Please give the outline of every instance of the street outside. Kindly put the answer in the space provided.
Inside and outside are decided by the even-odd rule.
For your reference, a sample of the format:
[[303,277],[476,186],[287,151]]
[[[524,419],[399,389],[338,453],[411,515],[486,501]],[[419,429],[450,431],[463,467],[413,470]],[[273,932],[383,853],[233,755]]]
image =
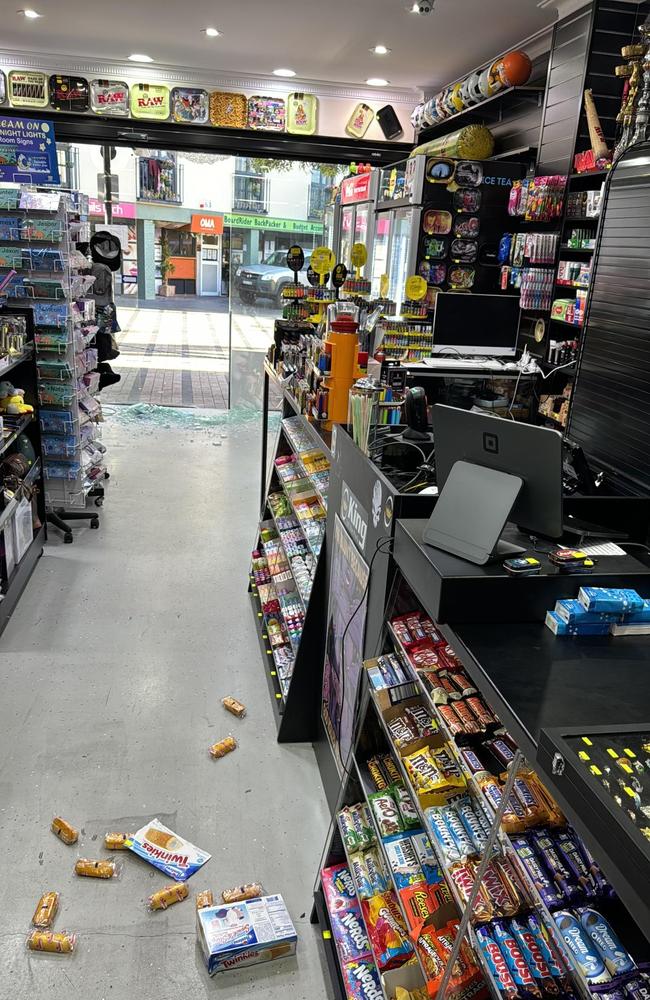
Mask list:
[[[184,303],[182,299],[163,299],[141,305],[128,299],[117,300],[117,316],[121,331],[116,335],[121,355],[111,363],[113,370],[122,376],[121,382],[103,389],[101,402],[130,404],[142,402],[164,405],[206,407],[224,409],[228,407],[229,345],[231,332],[233,366],[261,371],[263,355],[273,337],[273,322],[279,311],[262,305],[247,306],[233,300],[231,313],[227,298],[210,300],[211,310],[201,309],[202,301],[190,296]],[[251,405],[261,405],[261,387],[259,399],[240,399],[235,402]],[[248,393],[257,393],[256,382],[247,378]]]

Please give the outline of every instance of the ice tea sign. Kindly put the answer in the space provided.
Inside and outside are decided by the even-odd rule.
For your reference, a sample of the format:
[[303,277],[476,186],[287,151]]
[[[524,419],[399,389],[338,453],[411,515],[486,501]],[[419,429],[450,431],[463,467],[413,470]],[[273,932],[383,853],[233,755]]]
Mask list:
[[54,127],[53,122],[34,119],[2,116],[0,112],[0,182],[55,184],[60,184]]

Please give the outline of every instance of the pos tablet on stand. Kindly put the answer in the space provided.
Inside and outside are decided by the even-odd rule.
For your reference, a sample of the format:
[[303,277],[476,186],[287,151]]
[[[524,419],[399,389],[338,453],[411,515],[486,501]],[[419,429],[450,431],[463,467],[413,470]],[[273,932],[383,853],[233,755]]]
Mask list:
[[481,566],[495,559],[507,558],[525,551],[523,547],[499,540],[508,520],[534,534],[557,538],[562,535],[562,435],[557,431],[437,404],[433,409],[434,447],[439,498],[424,532],[424,542]]

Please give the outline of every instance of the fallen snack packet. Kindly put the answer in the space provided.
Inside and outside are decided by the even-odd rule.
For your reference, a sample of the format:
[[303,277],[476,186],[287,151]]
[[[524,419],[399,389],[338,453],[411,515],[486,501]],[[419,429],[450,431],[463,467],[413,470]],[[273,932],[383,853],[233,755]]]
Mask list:
[[187,880],[210,859],[211,855],[198,848],[166,827],[156,817],[134,834],[128,845],[130,850],[175,880],[181,882]]

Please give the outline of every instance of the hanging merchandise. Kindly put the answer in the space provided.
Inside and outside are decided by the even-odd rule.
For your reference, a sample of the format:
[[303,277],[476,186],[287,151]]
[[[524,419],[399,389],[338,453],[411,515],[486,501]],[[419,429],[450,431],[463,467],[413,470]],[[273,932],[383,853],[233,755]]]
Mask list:
[[173,120],[179,123],[196,124],[207,124],[209,119],[209,99],[208,92],[202,89],[182,87],[174,87],[171,92],[171,109]]
[[451,290],[464,290],[469,289],[474,285],[475,269],[462,266],[454,266],[449,269],[448,274],[448,283]]
[[283,132],[285,128],[285,101],[281,98],[262,96],[253,96],[248,99],[248,113],[247,124],[250,129],[261,130],[269,130]]
[[474,216],[468,217],[460,216],[455,219],[453,229],[453,233],[455,237],[463,239],[477,239],[480,229],[480,220],[478,216]]
[[90,105],[93,112],[100,115],[125,116],[129,115],[129,89],[127,84],[121,81],[116,81],[105,79],[96,79],[91,81],[90,88]]
[[161,85],[142,83],[132,84],[130,98],[131,116],[138,119],[168,120],[170,112],[170,96],[168,87]]
[[45,108],[48,104],[48,84],[46,74],[39,72],[27,72],[14,70],[9,73],[8,82],[8,98],[12,107],[33,108]]
[[287,132],[294,134],[312,135],[316,132],[317,122],[318,100],[314,95],[297,92],[288,95],[287,102]]
[[244,129],[247,125],[247,100],[245,94],[216,91],[212,91],[209,99],[210,117],[210,124],[216,127]]
[[456,181],[459,186],[474,187],[480,186],[483,180],[483,167],[482,163],[473,161],[462,161],[457,164],[455,177]]
[[460,239],[456,239],[452,241],[450,249],[450,256],[453,261],[459,263],[471,264],[476,261],[478,253],[478,245],[475,241]]
[[483,160],[488,159],[494,152],[494,138],[490,129],[482,125],[469,125],[457,131],[430,141],[419,146],[414,149],[410,156],[421,154],[442,157],[455,157],[464,160],[468,159]]
[[349,119],[345,127],[346,133],[354,138],[363,138],[375,117],[374,111],[366,103],[359,103],[356,107]]
[[524,217],[526,221],[546,222],[561,218],[563,211],[564,201],[567,179],[567,175],[544,175],[513,182],[509,197],[508,212],[511,216]]
[[451,212],[432,209],[427,209],[424,214],[422,227],[425,234],[430,235],[446,235],[451,231],[452,223],[452,216]]
[[469,214],[478,212],[481,206],[481,192],[470,188],[461,188],[454,192],[453,199],[453,206],[456,211],[460,213],[467,213]]
[[424,252],[426,257],[435,260],[439,260],[444,259],[447,255],[449,243],[447,239],[441,238],[431,237],[424,240]]
[[456,170],[456,161],[452,159],[437,159],[433,157],[427,161],[425,173],[426,180],[430,183],[436,183],[449,184],[453,181]]
[[50,103],[55,110],[71,112],[85,112],[89,106],[89,87],[88,82],[85,78],[70,76],[51,75],[49,81]]

